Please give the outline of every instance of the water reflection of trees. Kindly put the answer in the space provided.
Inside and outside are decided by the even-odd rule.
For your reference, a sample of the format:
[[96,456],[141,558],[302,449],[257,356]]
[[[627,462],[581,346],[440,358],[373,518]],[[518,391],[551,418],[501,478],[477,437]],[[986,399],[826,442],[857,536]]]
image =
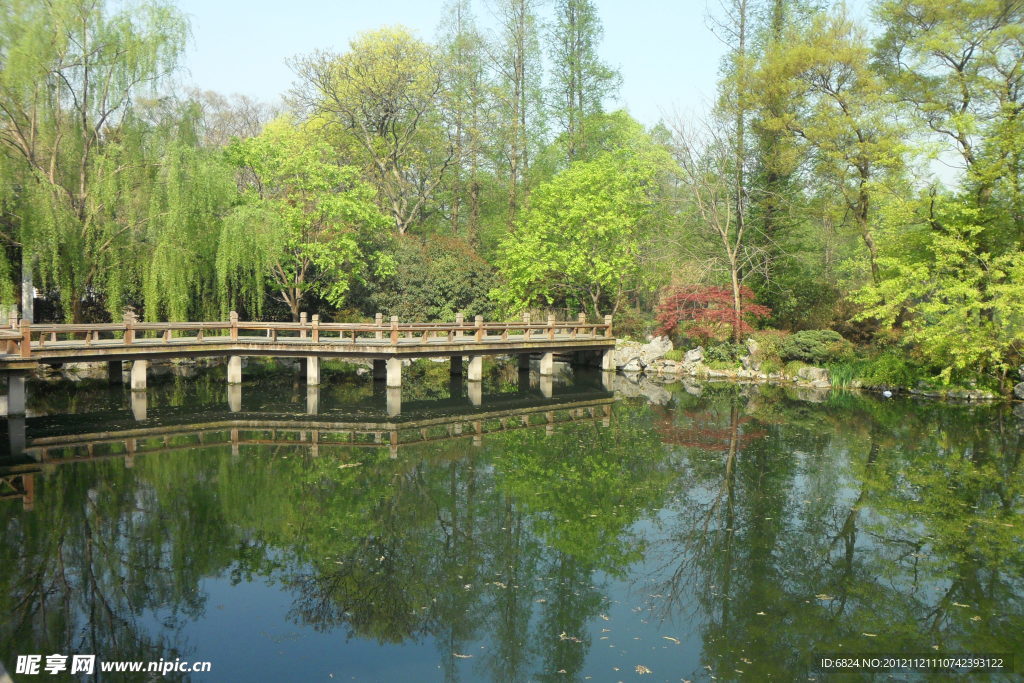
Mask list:
[[[792,403],[783,395],[746,400],[731,388],[683,405],[659,431],[685,435],[689,429],[729,436],[684,449],[689,482],[675,512],[676,532],[660,552],[663,602],[653,605],[662,618],[690,616],[702,622],[703,657],[717,675],[793,676],[795,671],[810,674],[814,652],[1014,652],[1020,650],[1024,565],[1019,518],[1022,510],[1021,433],[998,408],[972,410],[935,404],[915,408],[838,395],[824,404]],[[767,433],[752,439],[745,436],[760,429]]]

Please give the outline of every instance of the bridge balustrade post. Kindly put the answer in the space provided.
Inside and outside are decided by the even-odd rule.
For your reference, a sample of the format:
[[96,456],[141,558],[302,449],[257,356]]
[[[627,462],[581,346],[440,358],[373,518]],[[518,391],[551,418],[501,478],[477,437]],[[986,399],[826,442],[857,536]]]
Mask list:
[[577,337],[579,331],[583,329],[586,324],[586,314],[581,312],[578,315],[577,323],[578,321],[578,327],[574,328],[572,334],[573,338]]
[[30,323],[26,320],[22,319],[20,325],[21,331],[20,354],[22,358],[31,358],[31,334]]
[[238,313],[235,311],[231,311],[229,315],[230,329],[230,339],[234,341],[238,340]]
[[530,312],[523,312],[524,336],[524,340],[529,340],[532,335],[532,330],[528,327],[531,323]]
[[319,342],[319,330],[320,318],[319,314],[313,314],[311,323],[312,331],[312,339],[314,343]]
[[555,314],[549,314],[547,320],[547,335],[548,339],[554,339],[555,335]]
[[475,318],[475,324],[476,330],[475,337],[475,341],[482,342],[484,338],[483,318],[482,315],[476,315]]
[[307,325],[307,312],[300,312],[300,330],[299,334],[300,338],[307,338],[306,324]]
[[377,328],[379,328],[375,333],[375,339],[379,340],[383,340],[383,314],[378,312],[375,316],[375,321],[374,323]]
[[605,332],[605,337],[612,338],[612,315],[604,315],[604,323],[606,327]]
[[134,341],[135,332],[134,328],[135,318],[134,314],[130,312],[125,312],[124,314],[123,321],[125,328],[123,339],[124,344],[132,344]]
[[[465,323],[464,314],[461,312],[457,312],[455,318],[455,322],[456,328],[459,328],[463,327]],[[463,337],[463,330],[460,329],[456,329],[454,333],[455,338],[459,338]]]
[[391,331],[390,338],[391,344],[397,345],[399,340],[398,323],[398,316],[394,315],[390,316]]

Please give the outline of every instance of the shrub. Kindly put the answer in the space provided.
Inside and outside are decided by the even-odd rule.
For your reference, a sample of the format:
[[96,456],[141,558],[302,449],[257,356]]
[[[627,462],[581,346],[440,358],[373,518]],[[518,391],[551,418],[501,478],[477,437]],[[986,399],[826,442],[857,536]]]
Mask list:
[[838,361],[851,358],[853,354],[853,346],[838,333],[831,330],[808,330],[794,333],[783,339],[779,345],[779,354],[782,359],[789,361],[796,360],[818,365],[832,361]]
[[716,363],[727,364],[731,367],[739,364],[742,357],[746,355],[747,350],[744,344],[720,343],[707,346],[704,352],[705,363],[709,364]]
[[865,384],[872,386],[880,385],[906,387],[915,385],[920,380],[924,378],[926,374],[921,367],[916,365],[907,358],[906,354],[895,351],[886,351],[874,359],[866,363],[862,370],[861,379]]
[[770,314],[770,308],[753,303],[755,295],[748,287],[740,289],[741,309],[738,318],[733,307],[733,294],[729,288],[710,286],[689,286],[669,290],[657,307],[658,335],[672,335],[682,323],[685,327],[684,334],[694,338],[711,339],[721,327],[729,328],[735,338],[753,330],[749,320],[763,318]]
[[685,349],[677,348],[678,349],[673,349],[667,352],[664,356],[665,359],[668,360],[679,362],[683,360],[685,356],[686,351]]

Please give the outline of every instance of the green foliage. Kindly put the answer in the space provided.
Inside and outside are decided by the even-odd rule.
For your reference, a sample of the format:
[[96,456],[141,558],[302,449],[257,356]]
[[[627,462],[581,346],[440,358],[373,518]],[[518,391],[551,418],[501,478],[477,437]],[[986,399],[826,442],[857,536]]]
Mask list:
[[781,339],[778,344],[778,356],[784,360],[798,360],[811,364],[818,365],[831,361],[837,361],[851,356],[853,352],[852,344],[846,340],[837,332],[830,330],[807,330],[794,333]]
[[264,286],[270,288],[290,309],[296,320],[307,292],[316,292],[335,306],[343,306],[352,284],[371,275],[386,275],[394,265],[384,251],[373,250],[373,244],[381,242],[384,219],[375,206],[373,188],[361,180],[358,169],[335,164],[329,147],[286,118],[269,123],[260,136],[233,142],[226,151],[229,160],[253,179],[243,192],[239,205],[225,218],[217,249],[218,286],[224,309],[241,300],[251,311],[260,311]]
[[740,359],[747,354],[747,348],[742,344],[738,344],[727,342],[709,344],[705,347],[704,354],[705,362],[710,365],[713,363],[722,364],[729,367],[735,367],[740,363]]
[[906,318],[904,344],[913,345],[942,368],[942,375],[948,383],[954,376],[976,372],[1002,378],[1018,364],[1024,350],[1024,252],[1014,248],[999,255],[986,251],[982,245],[991,229],[979,221],[979,209],[973,209],[960,202],[942,202],[934,209],[933,228],[924,237],[924,250],[902,251],[885,259],[886,276],[881,282],[860,291],[855,298],[866,307],[860,318],[875,317],[884,324],[892,324],[901,315]]
[[625,293],[640,286],[641,258],[657,207],[658,177],[670,168],[670,159],[660,150],[649,146],[645,149],[626,149],[603,154],[591,161],[575,163],[535,190],[527,210],[517,229],[501,243],[498,264],[504,283],[491,294],[504,309],[514,314],[531,306],[550,306],[559,303],[578,303],[590,308],[593,315],[600,316],[603,305],[617,308]]
[[665,353],[664,358],[668,360],[679,362],[683,360],[686,353],[686,349],[679,348],[675,348]]
[[469,320],[476,315],[490,316],[493,312],[493,305],[488,295],[495,282],[493,270],[466,242],[450,238],[425,240],[410,236],[397,240],[395,251],[388,256],[394,263],[401,264],[385,277],[371,278],[357,291],[358,302],[365,310],[398,316],[403,320],[429,320],[452,321],[458,312],[463,312]]
[[886,351],[862,365],[853,367],[861,381],[868,386],[879,386],[912,387],[927,376],[920,366],[907,358],[906,354],[898,351]]

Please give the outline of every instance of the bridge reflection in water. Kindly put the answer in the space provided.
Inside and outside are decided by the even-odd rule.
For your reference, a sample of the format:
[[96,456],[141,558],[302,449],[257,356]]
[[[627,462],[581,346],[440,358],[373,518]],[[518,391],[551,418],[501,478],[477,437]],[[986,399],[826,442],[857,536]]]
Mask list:
[[402,402],[399,388],[378,389],[371,398],[356,404],[321,406],[319,386],[306,386],[306,413],[248,410],[244,404],[241,384],[229,387],[226,409],[167,407],[148,410],[145,393],[131,392],[130,411],[112,410],[75,415],[17,416],[7,418],[9,454],[0,458],[0,499],[20,498],[26,510],[34,507],[34,476],[62,464],[109,458],[123,458],[129,468],[137,455],[170,453],[214,446],[230,446],[232,455],[242,455],[248,447],[283,446],[304,449],[313,457],[326,456],[355,448],[387,448],[394,459],[403,445],[460,439],[479,447],[486,435],[522,429],[544,429],[551,433],[559,424],[587,421],[608,426],[614,396],[599,376],[583,376],[573,383],[555,388],[550,377],[542,377],[538,387],[532,389],[526,373],[520,373],[520,385],[515,392],[484,393],[479,383],[464,392],[453,382],[450,398]]

